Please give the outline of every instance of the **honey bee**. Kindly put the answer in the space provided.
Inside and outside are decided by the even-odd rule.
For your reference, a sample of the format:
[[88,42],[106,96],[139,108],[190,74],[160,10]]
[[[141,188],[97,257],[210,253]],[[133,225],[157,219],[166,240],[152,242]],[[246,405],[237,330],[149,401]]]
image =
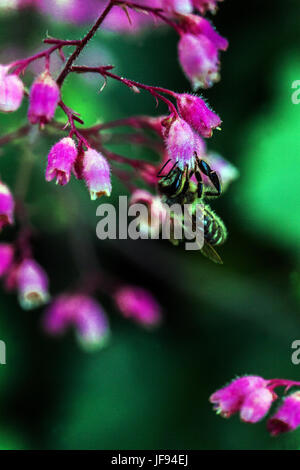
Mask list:
[[[211,169],[208,163],[198,157],[195,152],[195,166],[191,171],[187,164],[183,169],[179,168],[177,161],[166,175],[162,175],[162,171],[170,161],[169,159],[164,166],[159,171],[156,177],[160,178],[158,182],[158,190],[163,202],[170,206],[174,204],[179,204],[182,206],[185,204],[190,204],[192,208],[196,209],[196,204],[201,205],[203,212],[201,215],[203,217],[204,235],[204,244],[201,250],[202,254],[217,263],[222,264],[222,260],[214,248],[214,247],[222,244],[226,241],[227,235],[227,230],[222,220],[210,207],[205,201],[206,199],[219,197],[221,194],[221,186],[219,178],[216,172]],[[201,173],[208,177],[213,187],[205,187]],[[191,214],[193,230],[196,226],[196,211]],[[194,174],[197,182],[190,180]]]

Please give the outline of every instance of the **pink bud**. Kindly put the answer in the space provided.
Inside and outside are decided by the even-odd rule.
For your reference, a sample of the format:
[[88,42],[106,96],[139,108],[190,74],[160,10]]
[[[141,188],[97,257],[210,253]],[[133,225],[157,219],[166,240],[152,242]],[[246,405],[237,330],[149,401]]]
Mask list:
[[0,182],[0,230],[5,226],[9,224],[13,224],[14,220],[13,218],[14,206],[14,201],[11,193],[9,189],[4,183]]
[[245,400],[244,400],[240,410],[240,415],[241,419],[245,422],[255,423],[261,420],[268,412],[271,406],[275,396],[269,389],[263,387],[255,390],[245,397]]
[[45,71],[38,76],[32,85],[30,92],[28,118],[31,123],[43,125],[51,121],[53,117],[59,101],[60,99],[60,91],[58,85],[53,79],[48,71]]
[[116,291],[114,298],[117,306],[125,318],[132,318],[137,322],[145,326],[154,326],[160,323],[161,319],[161,308],[153,296],[146,290],[142,288],[133,286],[123,286]]
[[204,137],[212,137],[212,130],[220,126],[222,122],[218,115],[213,112],[207,105],[204,100],[197,96],[192,95],[188,94],[177,94],[177,103],[178,109],[181,115],[185,121],[189,124],[200,134]]
[[90,350],[98,349],[106,345],[109,335],[109,324],[105,313],[100,305],[92,298],[88,296],[80,294],[65,294],[58,297],[50,306],[46,312],[44,320],[44,327],[47,332],[51,334],[60,334],[64,333],[66,329],[72,326],[75,327],[77,338],[80,343],[85,349]]
[[202,35],[195,36],[191,34],[183,34],[178,44],[179,60],[185,74],[192,84],[194,90],[198,89],[199,87],[206,88],[210,87],[219,80],[219,64],[218,51],[214,44],[206,36]]
[[234,380],[228,385],[214,393],[210,398],[210,402],[214,404],[214,409],[224,417],[229,417],[234,414],[240,410],[244,402],[247,397],[252,392],[260,389],[266,387],[267,381],[262,378],[258,376],[246,376]]
[[215,13],[217,8],[217,2],[223,0],[193,0],[194,7],[199,10],[200,13],[203,14],[209,11],[213,13]]
[[94,200],[98,197],[105,195],[110,196],[111,192],[110,168],[108,162],[102,154],[91,148],[84,152],[83,161],[83,176],[90,192],[91,199]]
[[48,163],[46,171],[46,181],[50,181],[56,177],[56,184],[64,185],[69,182],[72,168],[77,156],[77,151],[75,143],[71,138],[67,137],[62,139],[52,147],[48,156]]
[[206,36],[214,45],[218,50],[223,50],[225,51],[228,47],[228,42],[225,38],[218,34],[216,30],[209,20],[197,15],[189,14],[191,15],[184,15],[180,18],[182,27],[184,28],[186,32],[192,34],[196,36],[201,35]]
[[48,278],[45,272],[39,264],[32,259],[26,259],[21,262],[18,268],[16,282],[17,280],[17,286],[19,293],[19,300],[22,307],[27,310],[38,307],[47,302],[49,298],[48,289]]
[[24,86],[22,82],[18,76],[14,74],[7,74],[9,67],[0,65],[0,111],[7,112],[12,112],[17,110],[21,105],[23,97],[24,91]]
[[183,169],[187,164],[190,169],[194,167],[195,161],[195,151],[200,156],[203,152],[205,145],[200,137],[195,133],[187,122],[181,118],[177,118],[170,123],[172,124],[167,124],[165,135],[165,141],[168,152],[169,158],[171,158],[173,162],[178,162],[178,166]]
[[148,210],[146,219],[143,218],[141,213],[139,229],[141,233],[149,234],[153,238],[159,234],[161,227],[165,220],[168,214],[165,207],[163,205],[160,196],[154,196],[146,190],[140,189],[136,189],[132,194],[130,201],[130,205],[137,204],[142,204],[146,206]]
[[176,12],[174,13],[186,14],[191,13],[193,10],[192,0],[162,0],[162,8],[166,11],[171,13]]
[[7,273],[7,272],[10,268],[12,266],[14,253],[14,249],[12,245],[7,243],[0,243],[0,276],[2,276]]
[[298,391],[285,398],[282,404],[272,418],[268,419],[267,428],[272,436],[276,436],[279,434],[294,430],[300,425],[300,392]]

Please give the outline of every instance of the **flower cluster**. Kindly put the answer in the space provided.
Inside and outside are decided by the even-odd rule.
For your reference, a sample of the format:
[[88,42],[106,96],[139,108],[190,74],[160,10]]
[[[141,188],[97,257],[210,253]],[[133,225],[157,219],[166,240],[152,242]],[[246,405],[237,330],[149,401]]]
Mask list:
[[[65,40],[48,37],[44,42],[47,48],[31,56],[0,66],[0,111],[5,113],[17,111],[28,98],[28,123],[9,135],[0,138],[0,146],[18,137],[26,138],[34,125],[39,130],[60,135],[50,150],[45,165],[45,178],[47,182],[55,181],[57,185],[64,186],[68,184],[72,176],[85,182],[92,201],[103,196],[109,197],[112,191],[111,174],[115,174],[131,191],[131,202],[141,201],[151,209],[151,214],[157,222],[153,229],[158,233],[165,216],[160,197],[150,191],[156,188],[158,168],[169,158],[182,169],[187,166],[192,170],[195,164],[195,153],[206,160],[214,170],[218,172],[225,187],[237,177],[237,170],[223,158],[207,151],[205,139],[212,137],[213,130],[220,128],[221,120],[200,95],[189,93],[179,93],[160,87],[147,85],[120,76],[113,72],[111,65],[93,66],[75,65],[76,60],[100,26],[123,29],[125,23],[133,30],[150,23],[154,16],[160,26],[164,24],[174,29],[179,35],[179,61],[194,89],[210,87],[219,78],[219,52],[227,48],[227,41],[217,33],[213,26],[203,15],[216,10],[217,0],[202,1],[196,0],[156,0],[152,2],[145,0],[130,1],[112,0],[103,3],[101,12],[101,1],[88,0],[69,0],[64,2],[37,0],[16,0],[12,6],[18,8],[33,7],[44,13],[57,15],[63,20],[80,23],[99,16],[86,35],[81,40]],[[4,183],[0,181],[0,229],[17,221],[15,241],[0,243],[0,274],[3,278],[6,289],[16,291],[22,308],[31,309],[49,303],[44,320],[44,327],[49,333],[60,334],[73,327],[81,344],[92,348],[105,345],[109,336],[109,321],[102,307],[94,297],[98,290],[108,294],[122,315],[145,327],[153,327],[160,324],[162,317],[162,310],[156,299],[145,289],[113,280],[106,290],[103,277],[107,278],[107,273],[95,273],[96,282],[58,295],[51,301],[48,275],[33,257],[31,224],[23,200],[18,200]],[[94,73],[104,80],[104,87],[108,80],[115,80],[136,92],[145,91],[167,107],[168,113],[158,117],[136,116],[86,127],[80,115],[65,103],[62,90],[68,74]],[[139,144],[157,150],[160,157],[157,164],[130,158],[111,151],[107,147],[116,135],[110,130],[122,126],[130,127],[131,133],[120,133],[121,141]],[[27,94],[21,78],[27,71],[29,65],[39,60],[43,61],[44,69],[33,81]],[[51,59],[57,52],[63,64],[57,77],[50,73]],[[66,123],[55,120],[55,114],[59,107],[66,117]],[[135,179],[140,179],[149,186],[149,190],[136,188]],[[65,46],[74,49],[67,60],[64,52]],[[149,231],[148,220],[141,221],[142,230]],[[114,166],[115,162],[125,164],[124,171]],[[151,129],[151,137],[144,130]],[[88,273],[82,273],[84,279]]]
[[[242,421],[249,423],[255,423],[264,418],[269,411],[273,403],[279,398],[273,389],[284,385],[286,393],[292,386],[300,386],[300,383],[289,380],[279,379],[275,379],[267,380],[259,376],[244,376],[234,380],[228,385],[211,395],[210,400],[214,407],[217,413],[226,418],[230,417],[234,414],[239,413]],[[272,436],[295,430],[300,424],[300,392],[297,391],[285,397],[275,413],[267,422],[267,429]]]

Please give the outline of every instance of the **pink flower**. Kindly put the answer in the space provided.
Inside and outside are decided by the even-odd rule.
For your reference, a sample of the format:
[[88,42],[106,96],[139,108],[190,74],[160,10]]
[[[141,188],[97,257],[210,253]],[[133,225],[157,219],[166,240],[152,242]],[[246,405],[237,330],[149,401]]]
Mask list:
[[14,253],[14,249],[12,245],[7,243],[0,243],[0,276],[2,276],[7,273],[7,272],[10,268],[12,266]]
[[202,35],[195,36],[191,34],[183,34],[178,44],[179,60],[185,74],[192,84],[194,90],[198,89],[199,87],[206,88],[210,87],[219,80],[219,65],[218,50],[213,43],[206,36]]
[[46,171],[46,181],[50,181],[56,177],[56,184],[64,185],[68,183],[70,179],[71,173],[72,168],[75,162],[77,155],[77,149],[75,143],[71,138],[67,137],[62,139],[52,147],[48,156],[48,163]]
[[132,194],[130,201],[130,205],[137,204],[142,204],[146,206],[148,210],[146,219],[142,218],[142,214],[141,214],[139,228],[141,233],[149,234],[153,238],[159,235],[160,230],[162,225],[166,219],[167,215],[166,209],[163,205],[160,197],[153,195],[147,191],[142,189],[136,189]]
[[192,34],[196,36],[201,35],[206,36],[214,45],[217,49],[225,51],[228,47],[228,41],[218,33],[210,21],[202,17],[197,15],[190,14],[188,15],[182,15],[180,18],[181,22],[181,26],[185,29],[186,32]]
[[16,281],[19,294],[19,300],[22,307],[27,310],[30,309],[35,308],[47,302],[49,298],[48,289],[48,279],[47,275],[41,266],[37,262],[32,259],[26,259],[21,262],[18,268],[16,277]]
[[205,145],[200,136],[197,135],[186,121],[180,118],[177,118],[170,123],[166,123],[165,141],[168,152],[169,158],[171,158],[173,162],[178,162],[178,166],[183,169],[187,164],[190,169],[194,168],[195,160],[195,151],[199,156],[202,155],[205,148]]
[[9,67],[7,66],[0,65],[0,111],[7,112],[12,112],[17,110],[21,105],[23,97],[24,91],[24,86],[22,82],[18,76],[14,74],[8,74]]
[[[210,402],[214,404],[214,409],[224,417],[229,417],[241,410],[244,404],[246,404],[246,408],[244,410],[245,417],[255,417],[259,416],[261,412],[261,408],[264,408],[267,397],[262,393],[262,398],[264,402],[262,406],[256,401],[257,395],[253,395],[249,402],[250,394],[266,388],[268,381],[258,376],[245,376],[234,380],[228,385],[214,393],[210,398]],[[252,411],[246,411],[251,407]],[[247,398],[248,400],[248,406],[247,403]]]
[[193,11],[193,7],[192,0],[162,0],[162,8],[166,11],[172,13],[174,12],[182,14],[187,14],[192,12]]
[[206,12],[206,11],[210,11],[213,13],[215,13],[217,8],[217,2],[223,0],[193,0],[194,7],[198,9],[201,14],[207,13]]
[[60,99],[60,91],[58,86],[48,71],[45,71],[37,77],[32,86],[30,92],[28,118],[31,123],[43,125],[51,121],[53,117],[59,101]]
[[84,152],[83,161],[83,176],[90,192],[91,199],[94,200],[98,197],[105,195],[110,196],[111,192],[110,168],[108,162],[102,154],[91,148]]
[[207,105],[204,100],[197,96],[188,94],[177,94],[177,103],[178,109],[181,115],[186,122],[196,131],[204,137],[212,137],[212,130],[220,126],[222,122],[218,115],[213,112]]
[[159,305],[152,295],[146,290],[142,288],[128,285],[120,288],[115,292],[114,299],[118,308],[125,317],[134,319],[137,322],[145,326],[154,326],[160,323],[161,319],[161,309]]
[[256,389],[248,395],[245,398],[240,409],[240,416],[243,422],[255,423],[261,420],[268,412],[274,400],[274,395],[268,388],[263,387]]
[[13,216],[14,208],[14,201],[11,193],[9,189],[4,183],[0,182],[0,230],[5,226],[9,224],[13,224],[14,220]]
[[50,306],[46,312],[44,320],[44,327],[47,332],[51,334],[60,334],[64,333],[66,329],[72,326],[75,327],[78,341],[85,349],[90,350],[101,348],[106,345],[109,337],[109,327],[106,315],[101,306],[91,297],[81,294],[65,294],[58,297]]
[[279,434],[294,430],[300,425],[300,392],[298,391],[290,395],[285,398],[282,404],[272,418],[268,419],[267,428],[271,435],[275,436]]

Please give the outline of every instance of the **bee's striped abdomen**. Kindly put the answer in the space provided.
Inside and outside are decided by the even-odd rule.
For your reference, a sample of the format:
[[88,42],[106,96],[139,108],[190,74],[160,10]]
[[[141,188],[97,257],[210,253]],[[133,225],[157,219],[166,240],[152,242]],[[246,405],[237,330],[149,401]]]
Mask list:
[[205,206],[204,211],[204,238],[206,242],[212,245],[219,245],[225,242],[227,235],[227,231],[225,226],[222,220],[211,210],[209,206]]

